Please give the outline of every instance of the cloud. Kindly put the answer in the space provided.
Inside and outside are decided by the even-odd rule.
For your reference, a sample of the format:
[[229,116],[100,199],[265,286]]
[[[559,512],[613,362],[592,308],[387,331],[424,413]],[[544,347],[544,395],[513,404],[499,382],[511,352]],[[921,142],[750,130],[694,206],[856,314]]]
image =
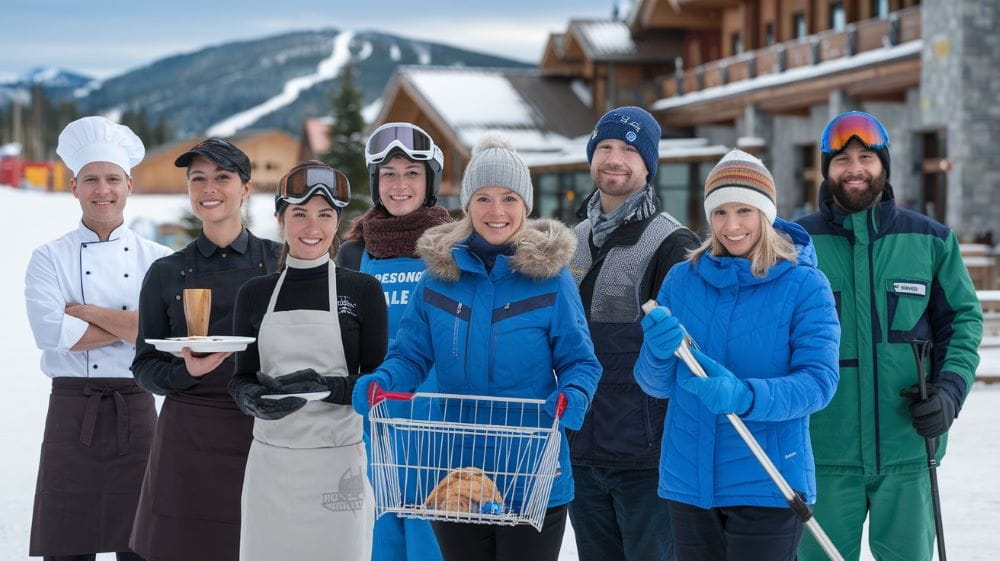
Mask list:
[[[250,18],[242,20],[242,30],[262,35],[275,34],[292,30],[333,28],[360,31],[377,31],[425,41],[435,42],[486,53],[533,62],[540,58],[549,34],[555,31],[565,30],[569,19],[563,14],[527,19],[512,16],[508,17],[465,16],[459,19],[443,17],[382,17],[378,19],[334,17],[324,14],[295,14],[294,17],[276,18]],[[309,27],[303,26],[301,22],[309,22]]]
[[[416,14],[410,2],[385,0],[375,15],[369,3],[339,5],[336,9],[317,10],[314,3],[303,0],[285,0],[284,9],[277,15],[271,2],[264,3],[257,0],[245,0],[237,23],[228,19],[231,8],[216,4],[205,5],[189,0],[131,8],[96,10],[82,8],[67,0],[41,0],[60,7],[45,17],[46,25],[37,27],[38,9],[30,2],[17,0],[6,35],[0,36],[0,48],[9,52],[15,50],[21,55],[0,61],[0,72],[19,74],[33,66],[53,66],[87,72],[102,79],[150,63],[157,59],[235,40],[245,40],[297,30],[327,28],[380,31],[531,62],[539,60],[549,32],[565,30],[570,18],[605,17],[608,9],[606,0],[551,0],[543,4],[533,0],[514,0],[501,11],[494,6],[484,9],[476,3],[457,4],[429,0]],[[178,16],[196,4],[198,17]]]

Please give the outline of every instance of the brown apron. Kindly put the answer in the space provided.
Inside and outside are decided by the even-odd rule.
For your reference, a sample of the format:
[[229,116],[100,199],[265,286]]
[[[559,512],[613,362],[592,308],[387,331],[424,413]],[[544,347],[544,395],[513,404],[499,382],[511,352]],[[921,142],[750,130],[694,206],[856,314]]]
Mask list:
[[98,378],[58,377],[53,379],[39,466],[29,550],[29,556],[47,556],[129,551],[129,538],[156,419],[153,397],[137,386],[132,378]]
[[[240,502],[246,458],[252,438],[253,419],[239,411],[226,388],[234,372],[234,360],[231,356],[215,370],[205,375],[199,384],[188,390],[168,394],[163,403],[157,425],[130,544],[133,550],[149,561],[237,561],[240,535]],[[232,312],[237,290],[246,280],[271,272],[272,261],[263,258],[262,243],[251,239],[249,248],[253,266],[210,273],[198,272],[192,253],[198,249],[191,246],[185,260],[185,288],[212,288],[212,308],[209,335],[232,334]],[[172,326],[172,336],[186,336],[186,325]]]

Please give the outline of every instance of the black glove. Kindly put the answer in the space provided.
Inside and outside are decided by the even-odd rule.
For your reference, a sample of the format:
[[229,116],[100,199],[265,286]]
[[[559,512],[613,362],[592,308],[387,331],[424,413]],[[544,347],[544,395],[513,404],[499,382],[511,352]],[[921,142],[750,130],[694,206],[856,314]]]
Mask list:
[[329,391],[330,395],[324,398],[323,401],[336,404],[350,404],[350,399],[354,377],[332,376],[324,376],[319,374],[311,368],[297,371],[289,374],[276,377],[272,377],[262,372],[257,372],[257,377],[260,383],[276,394],[307,393]]
[[275,420],[280,419],[301,408],[306,404],[308,400],[298,397],[289,397],[278,399],[264,399],[263,395],[276,393],[265,386],[251,383],[246,383],[238,387],[233,394],[235,402],[243,413],[265,420]]
[[310,368],[296,371],[290,374],[274,377],[272,377],[262,372],[257,372],[257,377],[260,384],[266,387],[276,394],[303,393],[329,391],[329,387],[325,381],[325,377],[320,375],[314,370]]
[[933,438],[941,435],[948,431],[958,413],[958,404],[951,392],[935,383],[927,383],[927,399],[921,401],[918,384],[901,390],[900,395],[910,399],[909,409],[912,417],[912,423],[917,432],[924,437]]

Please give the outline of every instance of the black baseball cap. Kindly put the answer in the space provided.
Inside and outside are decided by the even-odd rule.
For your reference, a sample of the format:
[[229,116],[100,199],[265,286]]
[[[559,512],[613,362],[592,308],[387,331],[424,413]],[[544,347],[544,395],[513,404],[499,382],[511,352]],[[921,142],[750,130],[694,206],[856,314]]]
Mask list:
[[229,142],[218,138],[209,138],[195,145],[176,159],[174,163],[176,167],[189,167],[194,157],[199,156],[205,157],[227,171],[238,173],[244,182],[249,181],[251,177],[251,163],[247,155],[237,147]]

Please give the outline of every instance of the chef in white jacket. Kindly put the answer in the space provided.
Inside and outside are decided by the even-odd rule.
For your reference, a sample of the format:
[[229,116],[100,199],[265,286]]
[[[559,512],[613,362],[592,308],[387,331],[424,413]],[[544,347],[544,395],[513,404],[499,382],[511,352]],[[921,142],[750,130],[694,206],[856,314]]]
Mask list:
[[130,369],[137,335],[139,290],[146,270],[154,260],[171,253],[170,249],[138,236],[124,225],[123,208],[133,188],[131,169],[144,158],[144,144],[130,129],[102,117],[86,117],[68,124],[59,136],[57,152],[74,176],[70,186],[83,211],[78,228],[35,249],[26,272],[25,289],[27,311],[34,338],[42,352],[41,371],[53,379],[36,488],[29,555],[56,561],[93,559],[97,552],[116,552],[118,560],[141,560],[127,547],[156,417],[152,396],[135,386]]

